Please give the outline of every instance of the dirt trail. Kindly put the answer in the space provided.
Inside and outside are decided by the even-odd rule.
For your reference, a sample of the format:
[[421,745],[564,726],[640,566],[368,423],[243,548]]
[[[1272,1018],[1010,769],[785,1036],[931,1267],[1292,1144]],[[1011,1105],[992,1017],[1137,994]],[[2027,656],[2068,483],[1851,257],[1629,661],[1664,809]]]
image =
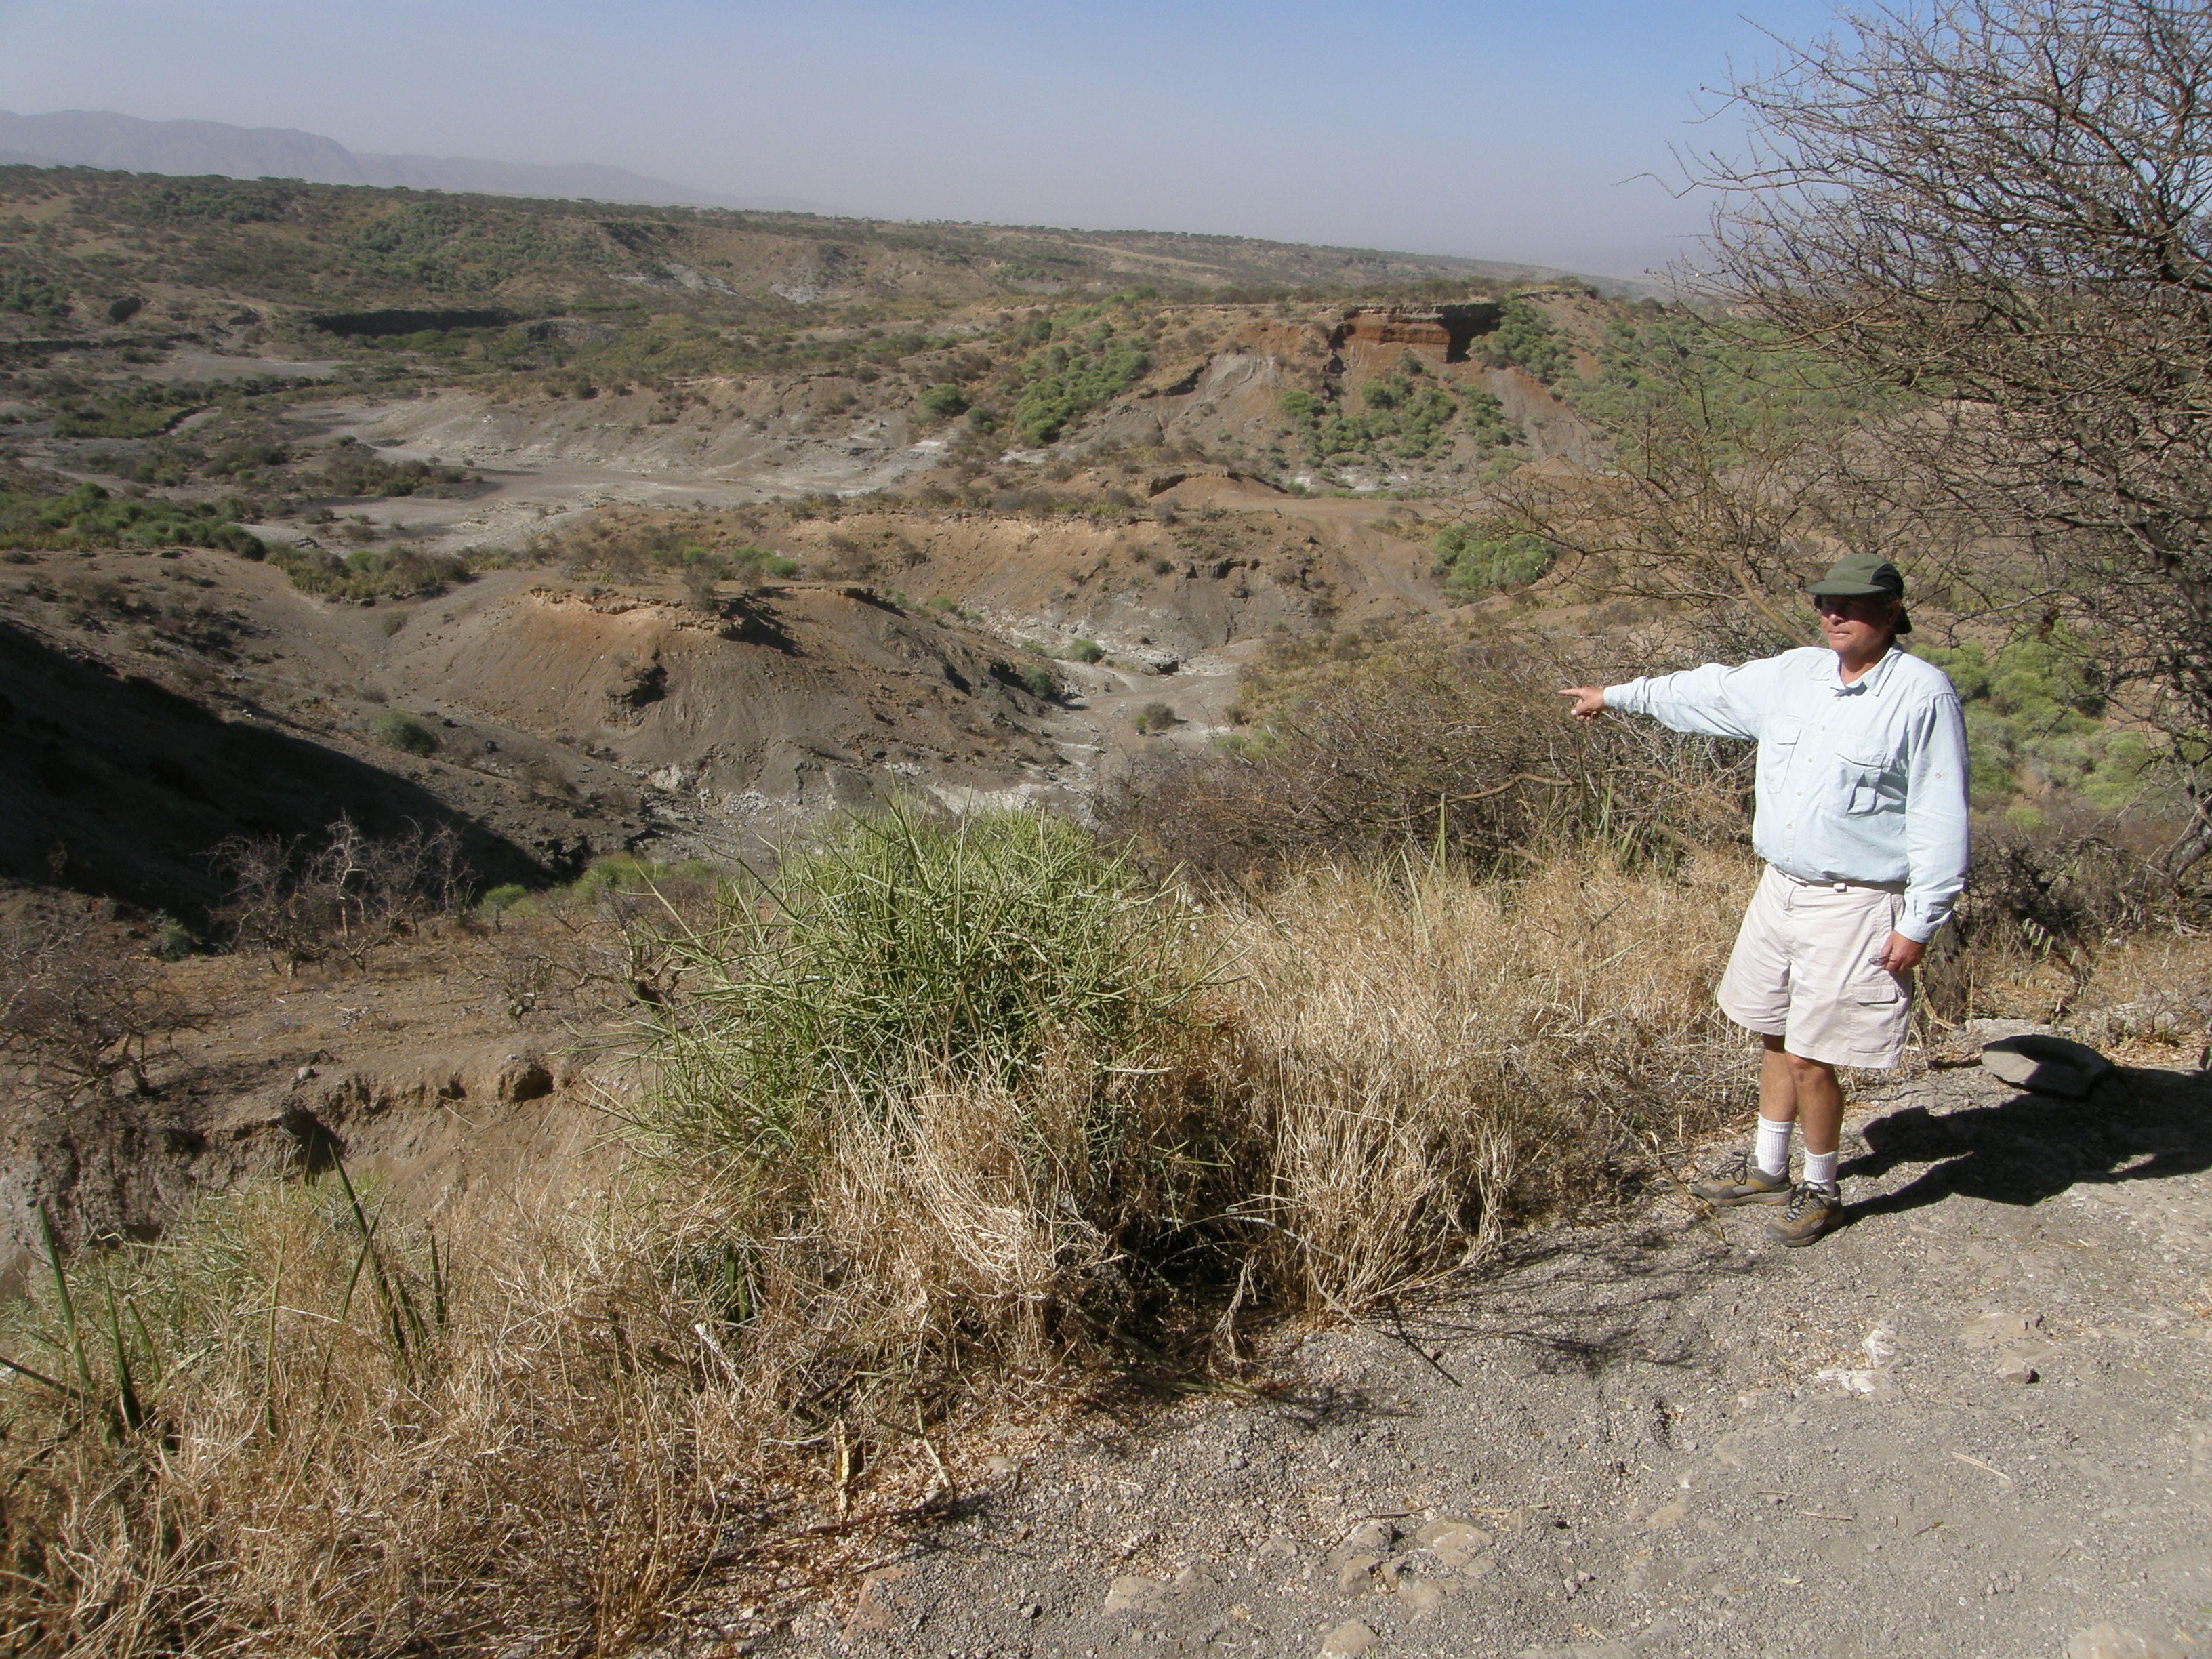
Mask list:
[[1312,1337],[1274,1363],[1271,1397],[1200,1397],[1135,1430],[1097,1420],[1087,1436],[1001,1472],[910,1554],[745,1651],[825,1655],[1508,1655],[1538,1659],[1686,1654],[2158,1659],[2212,1653],[2212,1085],[2197,1072],[2125,1067],[2085,1103],[2017,1093],[1979,1069],[1928,1073],[1855,1108],[1845,1138],[1849,1225],[1808,1250],[1768,1244],[1763,1209],[1702,1214],[1670,1195],[1621,1220],[1543,1231],[1443,1294],[1365,1326]]

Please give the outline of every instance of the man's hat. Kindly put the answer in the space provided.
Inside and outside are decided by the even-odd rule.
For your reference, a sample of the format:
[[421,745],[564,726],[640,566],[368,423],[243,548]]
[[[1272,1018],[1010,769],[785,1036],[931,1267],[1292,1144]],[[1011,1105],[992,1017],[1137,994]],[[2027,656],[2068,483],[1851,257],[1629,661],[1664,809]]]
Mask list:
[[1901,574],[1893,564],[1871,553],[1854,553],[1847,556],[1832,566],[1823,578],[1805,589],[1813,597],[1882,597],[1900,602],[1896,631],[1899,634],[1911,632],[1911,623],[1902,608],[1904,586]]

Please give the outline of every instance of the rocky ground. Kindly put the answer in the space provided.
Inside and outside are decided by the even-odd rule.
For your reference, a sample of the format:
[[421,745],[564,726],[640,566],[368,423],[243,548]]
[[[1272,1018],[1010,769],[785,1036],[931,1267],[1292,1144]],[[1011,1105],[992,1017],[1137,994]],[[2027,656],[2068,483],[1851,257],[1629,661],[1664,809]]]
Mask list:
[[1802,1251],[1770,1244],[1761,1208],[1712,1212],[1663,1193],[1631,1215],[1542,1231],[1433,1296],[1306,1339],[1261,1364],[1254,1391],[1197,1395],[1162,1416],[1093,1420],[1071,1443],[995,1460],[992,1483],[908,1549],[773,1632],[731,1612],[684,1650],[830,1656],[2027,1656],[2133,1659],[2212,1653],[2212,1084],[2166,1051],[2106,1081],[2087,1102],[2020,1093],[1978,1067],[1930,1071],[1855,1106],[1845,1136],[1848,1224]]

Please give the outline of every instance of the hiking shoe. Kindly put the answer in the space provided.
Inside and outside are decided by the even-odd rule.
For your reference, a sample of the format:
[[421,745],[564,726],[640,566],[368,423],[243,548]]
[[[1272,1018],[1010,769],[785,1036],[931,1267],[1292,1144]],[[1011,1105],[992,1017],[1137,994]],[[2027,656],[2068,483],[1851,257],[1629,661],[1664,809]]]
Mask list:
[[1688,1190],[1694,1197],[1720,1206],[1759,1202],[1780,1202],[1790,1196],[1791,1188],[1787,1173],[1770,1176],[1759,1169],[1748,1151],[1717,1168],[1711,1176],[1689,1184]]
[[1844,1211],[1839,1192],[1801,1181],[1790,1189],[1783,1212],[1769,1222],[1768,1235],[1786,1246],[1797,1247],[1809,1244],[1838,1224]]

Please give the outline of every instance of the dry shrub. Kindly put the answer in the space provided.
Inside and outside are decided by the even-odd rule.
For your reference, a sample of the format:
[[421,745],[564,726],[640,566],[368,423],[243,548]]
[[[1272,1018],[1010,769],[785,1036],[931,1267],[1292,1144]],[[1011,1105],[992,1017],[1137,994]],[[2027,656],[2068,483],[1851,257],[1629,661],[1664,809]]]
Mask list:
[[1210,752],[1171,751],[1143,760],[1103,807],[1106,827],[1144,849],[1149,860],[1212,876],[1266,875],[1303,860],[1387,854],[1408,847],[1492,867],[1510,851],[1583,834],[1644,852],[1741,833],[1749,751],[1666,732],[1649,723],[1607,721],[1594,727],[1566,717],[1556,690],[1561,669],[1514,637],[1476,635],[1455,641],[1425,633],[1369,651],[1349,662],[1320,664],[1279,692],[1276,705],[1251,735]]
[[[2186,937],[2212,919],[2212,890],[2199,872],[2173,873],[2166,867],[2165,825],[2120,815],[2078,813],[2038,827],[1978,826],[1966,889],[1954,926],[1939,936],[1921,977],[1922,1004],[1932,1018],[1948,1025],[1990,1015],[2057,1021],[2081,1005],[2106,963],[2131,961],[2157,940]],[[2181,1001],[2170,997],[2170,1013],[2181,1018]]]
[[761,1311],[757,1355],[780,1354],[779,1399],[811,1395],[823,1413],[880,1412],[883,1380],[936,1395],[995,1369],[1036,1370],[1093,1358],[1133,1329],[1145,1344],[1233,1280],[1273,1304],[1353,1309],[1479,1251],[1510,1220],[1624,1179],[1752,1099],[1753,1054],[1710,1000],[1754,872],[1747,860],[1704,854],[1668,870],[1624,866],[1599,848],[1551,854],[1510,884],[1432,862],[1310,869],[1194,927],[1066,826],[1010,815],[946,832],[895,817],[786,870],[788,884],[689,944],[688,999],[663,1015],[651,1126],[665,1146],[729,1162],[752,1200],[738,1222]]
[[625,854],[597,858],[569,886],[532,893],[516,884],[493,888],[466,918],[466,928],[484,940],[471,955],[468,972],[507,1016],[520,1023],[536,1017],[557,1022],[573,1032],[599,1031],[634,1004],[663,1002],[676,988],[669,975],[680,966],[667,947],[671,928],[706,927],[714,916],[717,878],[704,861],[658,862]]
[[0,920],[0,1054],[20,1068],[22,1080],[67,1103],[107,1092],[118,1077],[128,1077],[137,1093],[149,1093],[149,1045],[190,1020],[189,1009],[163,980],[158,964],[118,938],[118,929],[99,924],[79,903],[63,902],[21,908]]
[[459,836],[449,824],[427,830],[411,822],[399,836],[377,838],[343,815],[327,828],[319,842],[271,836],[235,837],[216,848],[215,857],[228,876],[231,896],[217,915],[241,947],[260,949],[292,967],[337,953],[359,969],[374,951],[432,916],[449,914],[467,901],[469,883]]
[[344,1188],[334,1180],[318,1186],[258,1184],[204,1204],[160,1243],[80,1258],[70,1273],[76,1333],[53,1294],[15,1311],[7,1349],[50,1383],[13,1374],[3,1391],[9,1574],[0,1592],[13,1651],[89,1656],[465,1652],[521,1640],[530,1650],[605,1654],[648,1631],[713,1553],[743,1538],[757,1495],[758,1431],[736,1410],[713,1333],[726,1319],[711,1262],[720,1220],[705,1200],[465,1224],[440,1242],[376,1227],[374,1251]]
[[1623,870],[1601,850],[1556,854],[1510,884],[1408,860],[1382,870],[1313,867],[1291,878],[1237,929],[1241,977],[1227,989],[1256,1068],[1252,1093],[1267,1153],[1243,1211],[1266,1225],[1260,1237],[1272,1280],[1295,1298],[1351,1309],[1486,1247],[1507,1221],[1610,1186],[1648,1166],[1656,1146],[1688,1139],[1753,1100],[1752,1049],[1711,1001],[1754,871],[1741,858],[1701,855],[1673,873]]

